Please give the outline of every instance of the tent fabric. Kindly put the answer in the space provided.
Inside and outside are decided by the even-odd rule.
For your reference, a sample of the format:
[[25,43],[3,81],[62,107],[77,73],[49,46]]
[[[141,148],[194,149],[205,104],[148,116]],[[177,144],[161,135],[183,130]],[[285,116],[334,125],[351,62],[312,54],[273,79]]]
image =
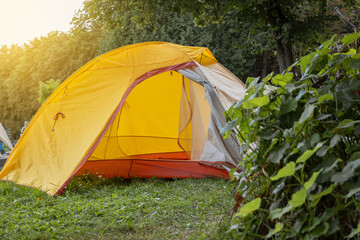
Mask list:
[[[244,96],[245,93],[244,88],[239,88],[236,83],[224,80],[220,74],[202,67],[199,64],[197,68],[189,69],[177,70],[185,76],[194,81],[202,84],[207,94],[212,111],[208,131],[208,137],[200,159],[204,163],[209,163],[214,166],[219,162],[222,163],[228,163],[234,166],[241,161],[237,138],[232,132],[229,138],[224,139],[218,134],[226,122],[225,118],[222,116],[226,106],[227,107],[236,100],[237,96]],[[227,95],[220,93],[224,91]],[[206,77],[207,74],[210,77]],[[227,83],[228,86],[224,85]]]
[[6,132],[6,131],[1,123],[0,124],[0,141],[3,142],[6,146],[10,148],[11,151],[13,148],[12,144]]
[[[87,170],[92,172],[109,176],[134,177],[185,177],[226,176],[224,169],[220,169],[222,164],[237,164],[236,152],[230,153],[238,146],[236,140],[225,144],[219,133],[219,129],[225,120],[221,113],[225,108],[243,96],[245,86],[237,78],[217,62],[209,49],[202,47],[189,47],[163,42],[147,42],[127,46],[116,49],[94,59],[82,67],[61,84],[40,108],[31,121],[15,147],[0,174],[0,179],[14,182],[39,189],[51,195],[60,194],[73,176]],[[216,152],[221,158],[209,160],[204,150]],[[202,81],[198,82],[181,73],[185,68]]]

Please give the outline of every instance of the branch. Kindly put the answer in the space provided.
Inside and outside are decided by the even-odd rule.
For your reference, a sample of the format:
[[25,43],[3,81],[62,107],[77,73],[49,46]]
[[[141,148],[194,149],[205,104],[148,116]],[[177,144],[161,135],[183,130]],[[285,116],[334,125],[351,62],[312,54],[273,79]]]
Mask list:
[[356,32],[360,32],[360,30],[351,20],[341,13],[338,7],[335,7],[335,10],[339,15],[341,17],[353,27],[356,31]]

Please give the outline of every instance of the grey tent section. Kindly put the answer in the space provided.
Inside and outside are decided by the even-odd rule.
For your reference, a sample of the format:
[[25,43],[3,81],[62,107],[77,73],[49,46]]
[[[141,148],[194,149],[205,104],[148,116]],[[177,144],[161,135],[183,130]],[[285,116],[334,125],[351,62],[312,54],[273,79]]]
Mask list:
[[3,142],[6,146],[10,148],[11,151],[13,148],[12,144],[6,132],[6,131],[1,123],[0,124],[0,141]]
[[[245,87],[238,78],[234,74],[232,79],[228,79],[225,74],[222,66],[218,68],[212,66],[209,68],[199,65],[198,66],[190,69],[176,70],[187,78],[203,86],[205,90],[207,99],[211,107],[211,114],[205,147],[200,157],[200,161],[205,164],[207,164],[221,168],[229,168],[223,164],[223,162],[227,163],[231,166],[238,166],[241,161],[239,142],[235,134],[231,133],[229,137],[225,139],[220,134],[221,128],[226,124],[226,120],[223,114],[231,105],[235,101],[245,96]],[[228,81],[223,81],[223,78],[227,78]],[[239,87],[239,85],[244,87]]]

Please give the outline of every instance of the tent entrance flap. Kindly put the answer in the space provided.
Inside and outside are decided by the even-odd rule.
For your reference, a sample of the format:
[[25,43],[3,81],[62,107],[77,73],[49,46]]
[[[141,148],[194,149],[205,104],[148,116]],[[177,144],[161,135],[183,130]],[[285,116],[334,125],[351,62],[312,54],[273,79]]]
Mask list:
[[206,99],[205,91],[202,86],[184,77],[179,73],[174,71],[169,71],[151,77],[143,81],[134,88],[128,96],[121,110],[88,160],[88,161],[137,159],[158,160],[166,159],[179,160],[198,160],[205,145],[206,139],[206,130],[208,126],[210,115],[210,107]]

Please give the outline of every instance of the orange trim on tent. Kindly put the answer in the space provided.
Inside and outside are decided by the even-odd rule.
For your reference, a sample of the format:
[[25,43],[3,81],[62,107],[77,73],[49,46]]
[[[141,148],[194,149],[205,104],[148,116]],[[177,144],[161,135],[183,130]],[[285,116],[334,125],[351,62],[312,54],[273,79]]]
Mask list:
[[190,160],[186,152],[172,152],[170,153],[155,153],[149,154],[133,155],[122,158],[116,159],[103,159],[99,158],[88,160],[89,161],[101,161],[116,160],[129,159],[148,160],[161,160],[165,159],[168,160]]
[[[160,160],[164,159],[171,160],[190,160],[186,152],[174,152],[170,153],[159,153],[147,154],[137,155],[131,156],[131,159],[148,160]],[[112,160],[116,160],[118,159],[114,159]]]
[[192,67],[196,66],[196,63],[192,61],[189,62],[187,62],[163,68],[153,70],[146,73],[141,76],[134,81],[126,91],[119,104],[115,111],[106,125],[103,131],[99,136],[95,143],[91,148],[89,152],[88,152],[80,163],[79,165],[73,173],[58,190],[58,191],[55,193],[60,195],[64,190],[70,181],[79,170],[84,164],[91,155],[96,148],[107,131],[115,119],[117,115],[120,111],[126,99],[130,93],[136,86],[137,85],[148,78],[161,73],[173,70],[183,69]]
[[148,178],[156,177],[161,178],[194,178],[217,177],[229,179],[228,171],[216,168],[199,163],[199,161],[181,160],[143,160],[125,159],[123,160],[88,161],[78,170],[77,175],[83,174],[87,172],[108,178],[115,177],[120,177],[129,178],[131,177]]

